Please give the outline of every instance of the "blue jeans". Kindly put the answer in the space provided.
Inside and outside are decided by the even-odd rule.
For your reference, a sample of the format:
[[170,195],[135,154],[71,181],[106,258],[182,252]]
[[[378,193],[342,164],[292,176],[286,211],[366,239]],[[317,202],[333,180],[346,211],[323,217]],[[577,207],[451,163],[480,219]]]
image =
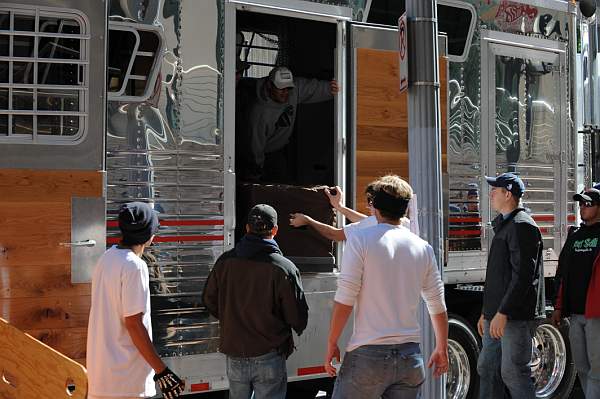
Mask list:
[[227,374],[229,381],[229,399],[250,399],[251,397],[255,399],[285,399],[286,395],[287,381],[287,373],[285,356],[274,351],[261,356],[246,358],[241,358],[227,357]]
[[332,399],[376,399],[380,398],[387,399],[413,399],[417,398],[420,386],[423,382],[425,377],[423,359],[418,343],[410,343],[395,345],[366,345],[346,353],[338,376],[336,380]]
[[584,393],[586,398],[600,398],[600,319],[587,319],[582,315],[575,314],[570,316],[569,321],[570,321],[569,338],[573,358]]
[[535,399],[536,395],[529,364],[532,354],[532,337],[535,326],[535,321],[509,320],[506,325],[503,337],[499,339],[495,339],[490,336],[489,329],[490,321],[484,320],[484,333],[481,352],[479,356],[477,368],[480,379],[480,399],[504,399],[505,385],[514,399]]

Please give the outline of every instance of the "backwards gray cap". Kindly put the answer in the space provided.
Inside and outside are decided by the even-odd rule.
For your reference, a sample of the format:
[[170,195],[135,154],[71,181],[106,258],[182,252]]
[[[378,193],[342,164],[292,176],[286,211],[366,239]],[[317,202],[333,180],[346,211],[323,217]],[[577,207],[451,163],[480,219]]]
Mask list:
[[272,83],[277,89],[291,88],[295,87],[294,81],[292,72],[286,67],[280,67],[282,66],[272,69],[269,75],[269,79]]

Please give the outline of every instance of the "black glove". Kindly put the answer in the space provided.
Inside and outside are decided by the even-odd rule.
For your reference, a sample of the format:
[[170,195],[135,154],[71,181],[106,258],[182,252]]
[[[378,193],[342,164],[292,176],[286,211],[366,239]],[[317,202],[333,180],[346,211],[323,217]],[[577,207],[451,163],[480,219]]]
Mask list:
[[179,397],[183,391],[185,386],[185,382],[181,379],[167,367],[160,373],[154,375],[154,380],[158,385],[165,399],[173,399]]

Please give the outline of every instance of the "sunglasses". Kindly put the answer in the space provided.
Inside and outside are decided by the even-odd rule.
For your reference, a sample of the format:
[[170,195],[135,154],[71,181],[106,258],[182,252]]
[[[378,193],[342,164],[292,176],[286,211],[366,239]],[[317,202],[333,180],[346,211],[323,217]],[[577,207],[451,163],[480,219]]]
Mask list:
[[579,201],[579,206],[582,207],[590,208],[591,207],[597,206],[598,205],[588,201]]

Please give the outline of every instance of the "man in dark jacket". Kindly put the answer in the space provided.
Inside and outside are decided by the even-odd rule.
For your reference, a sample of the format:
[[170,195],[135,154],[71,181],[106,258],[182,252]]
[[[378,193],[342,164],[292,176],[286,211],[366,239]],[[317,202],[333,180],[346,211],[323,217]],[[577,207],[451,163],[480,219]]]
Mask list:
[[246,227],[247,233],[235,248],[223,254],[217,261],[207,280],[203,295],[203,301],[210,313],[220,321],[220,351],[227,356],[227,372],[230,388],[229,399],[249,399],[253,391],[255,399],[285,399],[287,383],[286,358],[293,352],[294,346],[291,328],[300,335],[307,326],[308,308],[302,287],[299,271],[295,265],[283,256],[277,244],[273,239],[277,232],[277,213],[270,205],[258,204],[251,209]]
[[542,264],[542,238],[536,222],[518,205],[526,187],[519,177],[511,173],[505,173],[495,178],[485,177],[491,187],[490,200],[492,208],[501,214],[493,221],[494,235],[491,246],[487,265],[482,314],[478,324],[479,333],[483,338],[482,342],[483,346],[478,361],[478,372],[480,376],[480,398],[491,399],[504,398],[505,385],[510,392],[512,398],[534,399],[536,395],[528,364],[531,360],[532,334],[535,327],[534,321],[543,277]]
[[600,191],[594,187],[572,197],[579,202],[581,218],[583,222],[579,228],[572,227],[560,255],[556,277],[559,288],[554,311],[552,317],[554,324],[558,325],[562,317],[569,317],[569,338],[571,350],[580,381],[586,398],[600,398],[600,262],[598,257],[600,246]]

